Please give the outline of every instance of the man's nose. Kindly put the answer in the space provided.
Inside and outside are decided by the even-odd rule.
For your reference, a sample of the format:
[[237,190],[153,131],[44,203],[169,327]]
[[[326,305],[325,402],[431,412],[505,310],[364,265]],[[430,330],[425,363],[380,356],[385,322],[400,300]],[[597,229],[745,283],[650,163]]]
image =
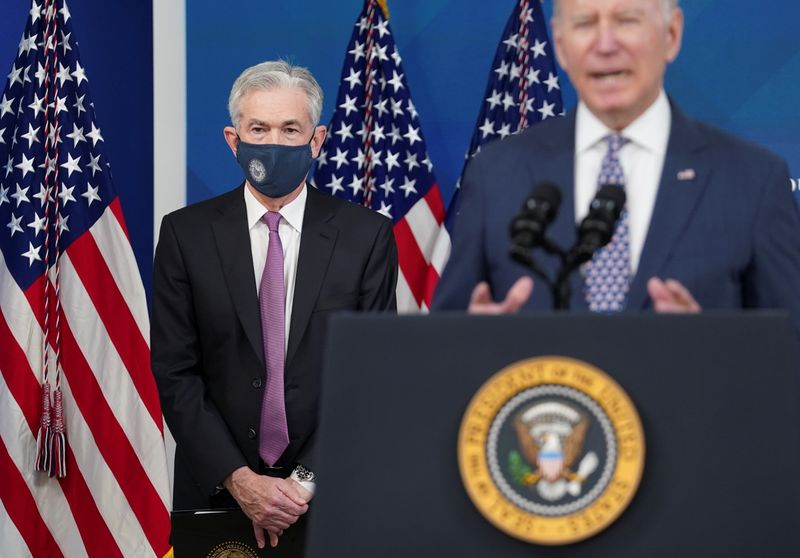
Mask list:
[[610,53],[615,51],[619,46],[618,30],[614,24],[610,22],[602,22],[597,28],[597,35],[595,41],[595,48],[598,52],[605,53]]

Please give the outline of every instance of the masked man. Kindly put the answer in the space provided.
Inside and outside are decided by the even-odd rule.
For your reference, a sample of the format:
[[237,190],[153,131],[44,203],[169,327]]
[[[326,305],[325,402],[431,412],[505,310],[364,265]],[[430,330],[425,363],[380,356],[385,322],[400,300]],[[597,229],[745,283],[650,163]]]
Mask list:
[[324,140],[327,130],[318,124],[322,106],[322,90],[308,70],[277,61],[261,63],[244,71],[233,85],[228,104],[232,125],[224,129],[225,140],[244,171],[245,183],[223,195],[179,210],[163,218],[154,264],[152,328],[152,366],[159,388],[164,414],[177,443],[175,463],[174,509],[198,509],[240,506],[253,523],[258,544],[296,545],[296,556],[302,553],[302,526],[315,480],[313,454],[326,319],[335,311],[394,311],[397,259],[390,221],[367,209],[329,196],[307,185],[306,175]]

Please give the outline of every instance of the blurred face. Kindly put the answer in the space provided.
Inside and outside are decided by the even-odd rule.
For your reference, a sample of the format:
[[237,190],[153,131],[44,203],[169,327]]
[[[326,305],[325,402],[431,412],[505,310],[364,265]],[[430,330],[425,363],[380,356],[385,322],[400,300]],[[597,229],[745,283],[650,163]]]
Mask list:
[[663,77],[668,63],[674,60],[679,52],[683,25],[683,14],[677,7],[665,21],[660,0],[559,0],[559,15],[552,21],[557,59],[568,74],[580,97],[594,115],[612,129],[620,131],[645,111],[656,99],[663,85]]

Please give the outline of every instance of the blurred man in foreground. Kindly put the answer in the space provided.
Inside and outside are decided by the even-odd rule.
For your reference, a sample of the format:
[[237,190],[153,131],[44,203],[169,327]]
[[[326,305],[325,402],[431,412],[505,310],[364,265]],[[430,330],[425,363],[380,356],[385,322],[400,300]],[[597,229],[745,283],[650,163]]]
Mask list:
[[[788,169],[782,160],[765,150],[686,116],[665,94],[663,87],[666,66],[679,55],[684,17],[675,0],[555,0],[552,24],[556,55],[580,95],[577,109],[561,118],[549,120],[486,147],[471,163],[463,182],[462,206],[456,221],[452,253],[434,298],[434,309],[468,309],[477,313],[499,313],[551,308],[552,300],[546,285],[534,286],[531,272],[509,259],[509,224],[535,185],[548,180],[560,187],[563,199],[560,212],[548,231],[554,240],[567,249],[575,243],[577,227],[600,185],[614,184],[625,189],[628,200],[610,241],[572,279],[571,308],[607,312],[653,308],[661,312],[697,312],[702,308],[717,309],[751,307],[789,309],[800,332],[800,243],[796,241],[800,226],[797,208],[791,196]],[[537,262],[553,276],[559,263],[556,257],[537,251]]]

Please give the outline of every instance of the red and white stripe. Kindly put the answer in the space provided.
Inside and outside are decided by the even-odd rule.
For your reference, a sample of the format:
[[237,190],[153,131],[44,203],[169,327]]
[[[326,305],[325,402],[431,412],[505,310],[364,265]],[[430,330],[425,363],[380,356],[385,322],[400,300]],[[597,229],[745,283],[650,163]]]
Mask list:
[[149,365],[149,328],[146,299],[118,203],[115,199],[99,220],[62,254],[60,272],[62,311],[61,361],[65,372],[62,381],[68,438],[67,477],[57,480],[34,470],[35,442],[41,403],[40,374],[44,311],[41,298],[43,277],[23,292],[13,280],[0,254],[0,457],[0,526],[1,554],[12,556],[164,556],[169,550],[169,510],[171,506],[162,418],[156,389]]
[[[438,184],[434,184],[430,189],[394,226],[394,233],[398,251],[399,272],[397,290],[397,304],[399,313],[429,312],[435,287],[440,277],[449,254],[449,238],[444,226],[445,210]],[[447,239],[439,238],[442,233]]]

